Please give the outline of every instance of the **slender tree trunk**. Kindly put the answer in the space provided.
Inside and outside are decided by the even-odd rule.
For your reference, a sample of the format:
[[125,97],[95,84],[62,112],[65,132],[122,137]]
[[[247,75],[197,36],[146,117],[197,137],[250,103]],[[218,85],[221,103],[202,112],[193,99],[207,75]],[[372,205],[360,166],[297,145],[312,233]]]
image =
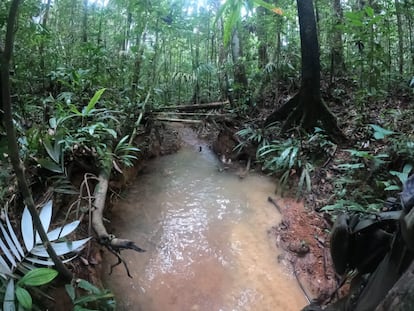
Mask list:
[[333,0],[333,4],[334,18],[332,33],[332,38],[331,45],[332,43],[331,54],[331,60],[330,81],[332,84],[335,77],[342,75],[345,71],[345,66],[343,52],[343,46],[342,31],[340,27],[343,23],[343,11],[340,0]]
[[199,36],[200,38],[199,32],[193,35],[195,35],[195,47],[191,50],[195,50],[194,51],[192,59],[192,69],[194,77],[195,77],[192,102],[195,104],[200,104],[200,85],[199,81],[200,75],[199,69],[200,63],[200,41]]
[[138,85],[141,72],[141,67],[143,58],[144,50],[144,44],[146,36],[145,27],[144,27],[142,32],[141,33],[137,35],[136,44],[138,48],[138,50],[136,53],[134,64],[134,68],[131,85],[131,101],[134,102],[136,98]]
[[83,20],[82,25],[83,28],[82,33],[82,42],[86,43],[88,40],[87,36],[88,18],[88,0],[84,0],[83,4],[84,4]]
[[130,12],[129,11],[127,15],[126,28],[123,40],[122,41],[122,50],[124,51],[128,51],[129,47],[130,33],[132,22],[132,13]]
[[401,7],[400,2],[399,0],[395,0],[395,4],[397,21],[398,41],[398,67],[400,76],[403,76],[404,60],[404,40],[403,36],[402,19]]
[[246,93],[248,89],[248,82],[245,67],[243,61],[243,51],[238,29],[236,28],[233,33],[231,43],[231,47],[232,57],[234,65],[234,96],[236,100],[245,102],[249,100],[246,97]]
[[25,174],[25,167],[20,159],[15,128],[12,115],[12,108],[10,92],[10,80],[9,75],[11,58],[12,57],[15,27],[18,12],[19,0],[13,0],[10,7],[7,25],[5,45],[0,62],[0,72],[2,84],[2,88],[1,93],[4,112],[4,121],[7,134],[9,157],[17,178],[19,189],[21,192],[25,203],[28,208],[33,220],[34,225],[46,249],[48,254],[53,261],[56,268],[63,277],[67,279],[72,279],[72,273],[65,267],[63,263],[57,255],[50,242],[44,229],[34,203],[33,198],[28,185]]
[[[44,55],[45,41],[45,36],[42,36],[42,40],[40,44],[39,50],[40,58],[40,63],[41,75],[44,76],[45,76],[45,59]],[[51,1],[52,0],[47,0],[47,2],[44,17],[43,15],[42,26],[43,30],[41,31],[46,32],[47,23],[50,9]],[[45,88],[45,84],[46,80],[47,79],[43,78],[43,88]]]
[[267,10],[266,9],[262,7],[258,7],[256,10],[258,20],[257,23],[257,28],[256,32],[258,39],[259,42],[258,47],[258,66],[259,70],[263,70],[268,62],[268,55],[267,51],[268,45],[267,41],[268,42],[266,30],[266,22],[265,18],[267,14]]
[[[224,45],[222,40],[219,40],[219,52],[218,63],[219,73],[218,77],[221,93],[222,100],[230,99],[229,100],[232,106],[233,104],[233,97],[230,92],[229,93],[230,88],[227,70],[226,66],[228,53]],[[218,29],[220,29],[222,35],[223,33],[223,21],[221,17],[218,21]]]
[[332,138],[337,141],[344,141],[345,139],[337,124],[337,122],[334,116],[323,102],[321,98],[320,89],[320,70],[319,49],[313,3],[311,0],[297,0],[301,45],[301,59],[302,63],[301,80],[301,86],[299,92],[290,100],[284,105],[269,116],[265,122],[265,126],[277,121],[284,121],[283,128],[285,131],[293,126],[299,126],[308,131],[313,131],[314,127],[318,125],[318,121],[321,121],[323,127]]

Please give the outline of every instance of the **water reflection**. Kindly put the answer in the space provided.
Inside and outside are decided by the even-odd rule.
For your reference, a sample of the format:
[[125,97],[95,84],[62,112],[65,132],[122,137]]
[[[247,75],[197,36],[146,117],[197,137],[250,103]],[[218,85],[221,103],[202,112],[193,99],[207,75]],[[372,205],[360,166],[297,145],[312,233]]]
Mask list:
[[274,189],[273,183],[263,177],[252,175],[242,181],[231,174],[218,172],[214,156],[204,147],[202,153],[187,147],[178,153],[150,162],[146,175],[137,181],[125,200],[119,204],[112,220],[113,231],[119,236],[130,238],[149,250],[143,254],[123,252],[134,279],[127,278],[122,266],[116,267],[112,275],[107,277],[106,282],[119,298],[119,310],[170,311],[200,310],[205,311],[272,310],[298,310],[306,303],[292,276],[277,264],[277,251],[266,233],[268,229],[279,221],[276,210],[265,200]]

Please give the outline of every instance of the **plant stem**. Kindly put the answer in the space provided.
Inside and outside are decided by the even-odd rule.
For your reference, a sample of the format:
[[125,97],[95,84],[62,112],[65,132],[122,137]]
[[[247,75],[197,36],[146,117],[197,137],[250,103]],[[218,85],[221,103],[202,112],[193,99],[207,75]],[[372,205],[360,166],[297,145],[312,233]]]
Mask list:
[[17,17],[20,0],[13,0],[10,7],[7,25],[6,38],[4,50],[1,59],[1,64],[0,71],[2,84],[1,95],[4,113],[4,121],[7,134],[9,157],[17,178],[19,188],[23,196],[24,201],[28,208],[33,220],[35,228],[38,232],[45,247],[50,257],[53,261],[58,272],[66,279],[72,279],[72,273],[67,269],[54,250],[49,241],[46,233],[42,225],[37,211],[27,182],[25,176],[25,168],[19,157],[19,152],[12,115],[9,74],[11,57],[12,57],[14,36],[14,29]]

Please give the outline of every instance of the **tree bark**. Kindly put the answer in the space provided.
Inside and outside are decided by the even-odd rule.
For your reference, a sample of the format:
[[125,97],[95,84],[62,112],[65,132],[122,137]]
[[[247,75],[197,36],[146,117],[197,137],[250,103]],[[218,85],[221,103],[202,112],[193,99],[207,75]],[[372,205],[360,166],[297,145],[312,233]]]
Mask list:
[[299,19],[301,46],[301,59],[302,63],[301,78],[301,86],[299,92],[289,101],[283,106],[268,117],[265,122],[265,126],[277,121],[284,120],[283,131],[295,126],[299,126],[308,131],[313,131],[315,126],[322,126],[330,137],[336,141],[344,141],[345,138],[338,126],[334,116],[323,102],[321,98],[320,89],[320,69],[319,50],[316,25],[313,4],[311,0],[297,0],[297,7]]
[[398,65],[399,73],[402,77],[403,74],[404,62],[404,40],[403,36],[402,19],[401,5],[399,1],[400,0],[395,0],[395,5],[397,21],[398,39]]
[[231,47],[232,57],[234,65],[234,98],[240,102],[240,100],[244,101],[247,99],[245,96],[248,89],[248,79],[247,79],[245,67],[243,63],[243,52],[242,45],[237,27],[236,28],[233,33],[231,43]]
[[66,279],[71,280],[73,275],[65,266],[57,255],[50,242],[44,229],[34,203],[25,175],[25,168],[19,157],[19,153],[15,128],[13,122],[10,91],[10,81],[9,77],[10,63],[12,57],[15,27],[20,0],[13,0],[10,7],[7,25],[5,47],[0,59],[1,63],[0,72],[2,84],[2,88],[1,93],[4,112],[4,121],[7,134],[9,157],[17,178],[19,188],[22,194],[25,203],[28,208],[33,220],[34,226],[38,233],[46,249],[49,256],[53,261],[58,272]]
[[331,45],[332,43],[331,54],[331,73],[330,82],[333,83],[334,78],[344,73],[345,71],[345,66],[343,52],[342,31],[339,27],[343,22],[343,11],[340,0],[334,0],[333,2],[334,20],[332,32],[332,38]]

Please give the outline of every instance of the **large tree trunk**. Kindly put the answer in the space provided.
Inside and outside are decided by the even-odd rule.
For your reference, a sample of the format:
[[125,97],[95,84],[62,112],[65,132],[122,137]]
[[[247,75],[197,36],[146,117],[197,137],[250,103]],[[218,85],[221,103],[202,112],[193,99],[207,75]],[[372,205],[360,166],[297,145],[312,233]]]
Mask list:
[[265,126],[277,121],[285,121],[283,127],[284,131],[293,126],[299,126],[306,130],[311,131],[317,126],[322,126],[331,137],[337,141],[343,141],[345,138],[338,127],[337,122],[334,116],[322,101],[320,91],[320,69],[319,50],[316,25],[313,4],[311,0],[297,0],[297,5],[299,20],[301,44],[302,69],[301,76],[301,86],[299,92],[283,106],[269,116],[265,122]]

